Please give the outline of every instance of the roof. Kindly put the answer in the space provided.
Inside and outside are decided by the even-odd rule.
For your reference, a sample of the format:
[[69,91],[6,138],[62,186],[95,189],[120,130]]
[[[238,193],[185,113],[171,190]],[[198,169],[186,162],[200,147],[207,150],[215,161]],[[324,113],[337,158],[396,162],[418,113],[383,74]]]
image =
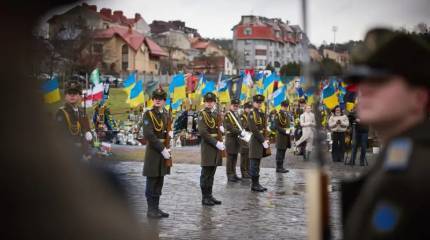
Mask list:
[[206,49],[210,44],[210,42],[202,41],[197,41],[193,42],[191,47],[197,49]]
[[140,48],[143,43],[147,43],[145,44],[149,47],[150,54],[158,56],[168,56],[152,39],[146,37],[142,34],[129,28],[119,27],[110,27],[110,28],[94,32],[94,39],[110,39],[116,35],[122,38],[130,47],[136,51]]

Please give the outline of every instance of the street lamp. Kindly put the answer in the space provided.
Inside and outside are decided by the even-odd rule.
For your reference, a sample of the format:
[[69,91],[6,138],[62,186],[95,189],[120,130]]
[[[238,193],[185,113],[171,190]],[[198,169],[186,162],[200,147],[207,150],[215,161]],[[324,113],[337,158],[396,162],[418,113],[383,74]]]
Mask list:
[[334,38],[333,43],[334,41],[334,47],[333,51],[335,51],[336,44],[336,40],[335,36],[336,38],[336,33],[338,29],[338,27],[337,26],[333,26],[332,29]]

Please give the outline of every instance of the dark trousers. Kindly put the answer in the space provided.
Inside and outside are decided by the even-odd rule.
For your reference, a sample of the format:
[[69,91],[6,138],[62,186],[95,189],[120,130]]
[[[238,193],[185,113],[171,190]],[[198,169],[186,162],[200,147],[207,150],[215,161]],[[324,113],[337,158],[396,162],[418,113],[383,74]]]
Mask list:
[[236,176],[236,167],[238,155],[236,154],[228,154],[227,158],[226,167],[226,172],[228,177]]
[[279,169],[283,168],[284,161],[286,152],[286,149],[277,149],[276,156],[276,168]]
[[261,159],[251,158],[250,159],[250,176],[253,177],[259,177],[260,167],[260,165]]
[[160,177],[147,177],[146,182],[145,196],[148,198],[153,197],[160,197],[162,193],[162,189],[164,181],[164,177],[162,176]]
[[200,185],[203,197],[207,197],[212,195],[212,189],[214,180],[214,176],[216,171],[217,166],[202,166],[201,174],[200,179]]
[[332,135],[332,141],[333,139],[332,148],[332,158],[333,162],[342,162],[344,161],[345,147],[345,133],[343,132],[333,132]]
[[247,150],[241,151],[240,156],[240,167],[242,176],[249,174],[249,165],[250,167],[249,158],[249,149],[245,149]]
[[355,160],[357,152],[358,147],[362,148],[361,149],[360,160],[360,165],[364,165],[364,161],[366,154],[367,145],[368,139],[368,133],[357,133],[356,132],[355,137],[352,147],[352,151],[351,164],[355,165]]

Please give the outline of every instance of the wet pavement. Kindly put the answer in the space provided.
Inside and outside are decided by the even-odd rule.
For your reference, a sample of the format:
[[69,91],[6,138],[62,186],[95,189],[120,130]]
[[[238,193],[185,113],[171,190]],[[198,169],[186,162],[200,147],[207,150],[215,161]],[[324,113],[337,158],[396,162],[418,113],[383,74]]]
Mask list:
[[[306,165],[300,158],[290,154],[289,159],[290,172],[286,174],[277,174],[273,168],[262,168],[260,180],[263,186],[267,187],[268,191],[264,193],[255,193],[250,191],[250,180],[234,183],[228,183],[225,174],[225,167],[218,167],[215,177],[213,193],[215,197],[222,201],[222,205],[210,207],[201,205],[201,196],[199,184],[201,166],[193,164],[175,164],[171,175],[166,175],[163,191],[160,202],[160,208],[170,214],[170,218],[159,220],[147,220],[146,215],[146,200],[144,195],[145,179],[141,174],[143,162],[114,162],[115,168],[129,184],[129,196],[131,204],[140,221],[145,225],[149,226],[155,233],[151,238],[168,239],[307,239],[307,232],[305,202],[305,183],[304,176]],[[332,192],[330,193],[332,218],[331,224],[333,231],[334,239],[341,239],[340,231],[341,227],[340,220],[338,182],[340,178],[348,174],[355,174],[363,169],[357,168],[352,168],[341,163],[330,163],[329,168],[332,172]],[[272,166],[273,156],[265,162],[263,166]]]

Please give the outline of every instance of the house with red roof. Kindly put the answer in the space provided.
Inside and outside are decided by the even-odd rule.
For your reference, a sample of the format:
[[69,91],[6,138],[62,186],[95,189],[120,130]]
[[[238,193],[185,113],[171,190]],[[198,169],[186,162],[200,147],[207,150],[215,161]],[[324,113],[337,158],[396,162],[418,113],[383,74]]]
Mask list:
[[160,59],[167,56],[167,53],[156,43],[150,38],[130,28],[120,27],[111,27],[107,29],[96,30],[93,36],[94,42],[92,47],[93,51],[101,55],[102,69],[110,72],[123,73],[134,71],[158,74],[160,71]]
[[268,18],[260,16],[248,15],[241,17],[241,21],[232,28],[233,34],[233,48],[237,53],[239,69],[263,69],[268,65],[279,69],[281,66],[290,62],[302,62],[307,60],[309,55],[305,48],[308,43],[308,39],[298,25],[290,25],[288,21],[285,22],[278,18]]

